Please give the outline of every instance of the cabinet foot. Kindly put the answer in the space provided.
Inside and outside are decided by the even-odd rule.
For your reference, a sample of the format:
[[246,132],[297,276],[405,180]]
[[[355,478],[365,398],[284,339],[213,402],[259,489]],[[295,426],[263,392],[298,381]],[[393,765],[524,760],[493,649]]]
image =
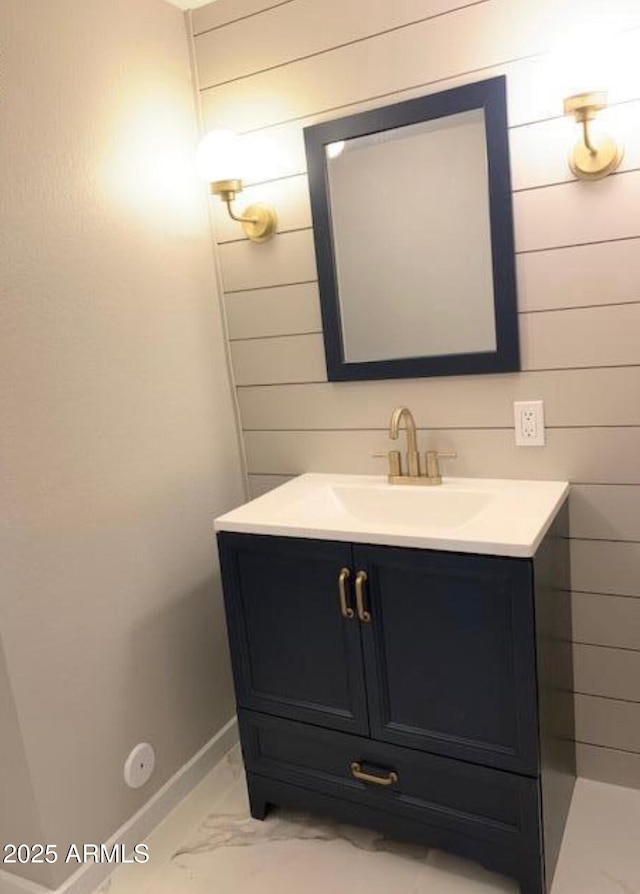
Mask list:
[[519,881],[520,894],[545,894],[545,889],[543,881],[539,878],[521,878],[517,881]]
[[264,820],[269,810],[270,804],[258,794],[252,791],[250,786],[248,792],[249,797],[250,813],[252,817],[257,820]]

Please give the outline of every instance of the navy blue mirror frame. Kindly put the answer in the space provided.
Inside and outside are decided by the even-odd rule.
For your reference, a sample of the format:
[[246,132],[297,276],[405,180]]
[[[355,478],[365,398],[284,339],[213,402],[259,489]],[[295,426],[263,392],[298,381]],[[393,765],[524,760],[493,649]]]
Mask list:
[[[326,360],[329,381],[337,381],[510,372],[520,369],[512,202],[506,103],[506,77],[497,77],[304,128]],[[344,354],[330,206],[327,164],[325,148],[328,144],[481,108],[484,110],[487,147],[490,221],[496,338],[496,351],[356,362],[346,362]],[[399,172],[399,177],[407,177],[406,172]]]

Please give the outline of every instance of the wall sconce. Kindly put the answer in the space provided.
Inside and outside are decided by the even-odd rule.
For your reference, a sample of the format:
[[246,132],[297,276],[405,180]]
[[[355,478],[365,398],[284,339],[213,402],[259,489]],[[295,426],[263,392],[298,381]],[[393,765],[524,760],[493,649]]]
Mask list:
[[205,135],[199,145],[197,155],[197,165],[201,176],[209,183],[210,191],[213,195],[218,195],[226,205],[230,217],[241,224],[245,234],[252,242],[263,242],[275,235],[277,224],[276,211],[271,206],[261,203],[255,203],[245,208],[241,216],[236,215],[231,206],[237,195],[243,188],[242,180],[237,176],[244,169],[242,149],[236,135],[230,131],[215,130]]
[[607,94],[603,91],[577,94],[567,97],[564,101],[564,113],[574,115],[577,122],[582,125],[582,139],[575,144],[569,157],[569,166],[574,175],[581,179],[602,179],[618,168],[624,153],[623,148],[607,135],[601,135],[594,141],[590,123],[595,119],[598,112],[607,107]]

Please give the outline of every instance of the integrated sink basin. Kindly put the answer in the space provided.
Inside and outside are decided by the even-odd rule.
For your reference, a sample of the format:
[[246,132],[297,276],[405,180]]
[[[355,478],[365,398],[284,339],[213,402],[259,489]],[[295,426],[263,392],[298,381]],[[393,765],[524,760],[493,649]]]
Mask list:
[[379,525],[397,525],[419,530],[429,527],[456,527],[468,521],[484,508],[491,499],[490,494],[439,487],[426,490],[422,487],[398,488],[383,484],[375,486],[342,485],[330,487],[328,491],[344,512],[353,518],[354,522],[362,522]]
[[309,473],[300,476],[215,520],[215,529],[236,532],[368,543],[531,558],[568,493],[569,486],[567,482],[484,479],[445,478],[442,484],[434,487],[389,484],[384,476],[322,474]]

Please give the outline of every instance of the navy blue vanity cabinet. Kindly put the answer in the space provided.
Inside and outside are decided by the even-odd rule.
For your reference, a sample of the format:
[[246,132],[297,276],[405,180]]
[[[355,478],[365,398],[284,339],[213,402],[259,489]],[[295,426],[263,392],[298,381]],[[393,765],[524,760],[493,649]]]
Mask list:
[[270,804],[328,813],[341,821],[366,825],[396,837],[450,850],[517,878],[524,894],[546,894],[551,884],[575,779],[566,514],[563,510],[531,560],[219,531],[218,539],[242,745],[253,817],[264,818]]

